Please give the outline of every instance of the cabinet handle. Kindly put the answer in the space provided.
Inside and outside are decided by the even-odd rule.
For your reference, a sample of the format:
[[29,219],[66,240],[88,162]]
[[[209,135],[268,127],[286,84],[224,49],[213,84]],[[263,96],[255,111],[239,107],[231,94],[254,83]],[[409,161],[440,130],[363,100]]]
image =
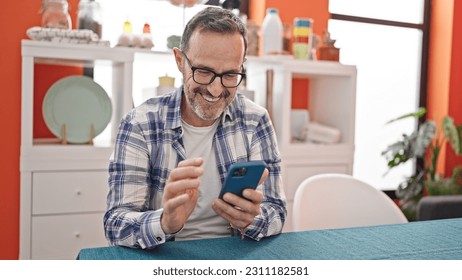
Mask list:
[[76,193],[76,195],[80,196],[81,194],[81,190],[77,190]]
[[76,238],[79,238],[80,237],[80,233],[78,232],[76,232],[75,235]]

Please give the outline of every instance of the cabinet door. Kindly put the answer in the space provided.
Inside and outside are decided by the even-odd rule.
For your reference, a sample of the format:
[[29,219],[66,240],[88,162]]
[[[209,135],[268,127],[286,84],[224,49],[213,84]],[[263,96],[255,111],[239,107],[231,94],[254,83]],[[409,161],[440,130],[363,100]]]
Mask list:
[[109,246],[104,236],[103,219],[104,212],[99,213],[74,215],[37,216],[32,218],[32,251],[31,255],[32,259],[75,259],[82,248]]
[[99,171],[73,172],[67,171],[65,172],[35,172],[32,179],[33,207],[32,211],[33,215],[52,214],[93,212],[100,211],[105,211],[106,207],[106,199],[108,191],[108,182],[107,184],[108,175],[107,171]]

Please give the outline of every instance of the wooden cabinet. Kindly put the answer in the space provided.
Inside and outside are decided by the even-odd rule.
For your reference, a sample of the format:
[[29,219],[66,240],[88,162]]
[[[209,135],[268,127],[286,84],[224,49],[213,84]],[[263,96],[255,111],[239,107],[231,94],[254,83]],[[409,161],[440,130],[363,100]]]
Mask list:
[[[292,231],[291,215],[294,195],[298,186],[304,179],[316,174],[325,173],[339,173],[352,174],[354,151],[355,118],[356,76],[356,67],[340,64],[335,62],[295,60],[291,57],[283,56],[254,57],[249,57],[246,63],[247,73],[247,88],[255,91],[255,101],[266,108],[267,104],[272,104],[271,115],[276,132],[279,146],[282,157],[282,178],[288,204],[288,218],[283,231]],[[291,123],[298,120],[291,119],[292,98],[294,94],[301,94],[292,91],[292,84],[293,78],[305,78],[309,80],[308,101],[309,120],[340,130],[341,138],[339,143],[331,144],[321,144],[306,142],[294,141],[291,134]],[[267,70],[273,70],[273,79],[272,100],[267,100]]]

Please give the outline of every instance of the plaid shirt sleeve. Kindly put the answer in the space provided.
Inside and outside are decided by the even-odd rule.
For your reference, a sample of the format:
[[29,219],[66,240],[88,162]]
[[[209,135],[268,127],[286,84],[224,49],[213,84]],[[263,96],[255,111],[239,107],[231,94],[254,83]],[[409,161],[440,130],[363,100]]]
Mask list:
[[261,214],[255,218],[254,222],[247,228],[245,234],[253,239],[260,240],[261,238],[281,233],[287,214],[285,196],[282,186],[280,159],[277,149],[274,132],[270,121],[266,117],[266,123],[262,123],[257,129],[252,142],[251,160],[256,160],[260,158],[266,162],[267,167],[269,174],[265,182],[260,186],[264,196],[264,199],[261,205]]
[[[163,129],[167,118],[162,118],[163,112],[167,112],[169,101],[167,97],[151,103],[143,105],[134,109],[121,121],[114,148],[109,164],[109,192],[107,198],[107,210],[104,216],[104,225],[106,237],[111,245],[119,245],[128,247],[153,248],[171,239],[174,235],[164,234],[159,220],[163,211],[161,203],[162,192],[170,170],[177,161],[175,152],[169,158],[162,154],[164,147],[171,147],[171,137],[170,130]],[[177,93],[176,98],[170,105],[176,113],[178,106],[174,103],[181,97],[181,93]]]
[[152,248],[170,239],[173,235],[166,235],[162,230],[160,223],[160,219],[163,209],[161,208],[154,210],[150,209],[149,203],[154,183],[150,175],[152,173],[149,155],[150,151],[140,123],[132,122],[130,114],[121,122],[116,140],[114,152],[111,157],[109,165],[109,191],[107,201],[108,209],[104,217],[105,233],[107,238],[111,245],[118,245],[130,247],[147,248]]

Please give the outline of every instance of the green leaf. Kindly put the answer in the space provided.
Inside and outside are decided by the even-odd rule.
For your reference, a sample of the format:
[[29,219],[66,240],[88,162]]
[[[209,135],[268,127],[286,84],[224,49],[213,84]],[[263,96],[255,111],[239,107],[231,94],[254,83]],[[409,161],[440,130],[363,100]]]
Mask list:
[[457,129],[459,138],[460,147],[459,145],[460,151],[458,154],[459,156],[462,152],[462,124],[458,126],[457,125]]
[[445,137],[447,138],[451,146],[454,150],[457,155],[458,155],[462,154],[461,139],[458,127],[455,126],[454,121],[451,117],[447,116],[443,119],[442,124],[442,126]]
[[416,175],[414,175],[406,178],[406,181],[400,183],[395,193],[397,197],[401,200],[409,200],[414,198],[418,196],[422,193],[423,186],[425,173],[421,171]]
[[423,157],[427,148],[435,135],[436,131],[436,124],[432,121],[425,121],[419,128],[415,142],[414,152],[415,156],[422,157]]
[[410,136],[403,134],[402,139],[388,146],[385,151],[382,152],[382,155],[386,157],[388,168],[392,168],[401,164],[405,162],[414,156],[412,147],[415,140],[416,135],[414,133]]
[[417,112],[406,114],[391,120],[386,123],[387,124],[389,124],[396,121],[406,118],[411,117],[415,117],[419,118],[426,114],[426,109],[424,107],[420,107]]

